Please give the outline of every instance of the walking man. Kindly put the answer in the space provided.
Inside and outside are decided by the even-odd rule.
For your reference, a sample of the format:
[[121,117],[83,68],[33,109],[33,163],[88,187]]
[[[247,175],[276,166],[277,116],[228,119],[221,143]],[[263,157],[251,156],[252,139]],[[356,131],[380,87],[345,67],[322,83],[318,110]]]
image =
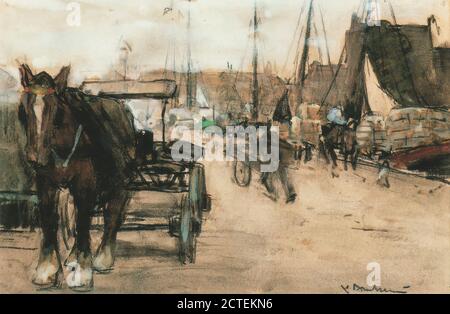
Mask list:
[[293,161],[294,157],[295,149],[288,141],[289,137],[289,128],[288,124],[283,123],[279,125],[279,164],[278,168],[275,172],[269,173],[262,173],[261,180],[272,199],[276,199],[276,193],[274,185],[273,186],[274,181],[273,181],[276,176],[279,178],[284,193],[286,198],[286,203],[294,203],[297,197],[294,185],[292,184],[289,172],[289,166]]

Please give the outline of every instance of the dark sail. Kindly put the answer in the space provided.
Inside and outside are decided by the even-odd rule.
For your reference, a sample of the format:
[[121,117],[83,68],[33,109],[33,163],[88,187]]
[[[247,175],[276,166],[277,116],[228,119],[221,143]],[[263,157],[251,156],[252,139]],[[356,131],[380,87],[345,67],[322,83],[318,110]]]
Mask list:
[[274,112],[273,117],[273,121],[276,121],[280,123],[290,123],[292,118],[292,114],[290,109],[289,102],[288,91],[286,90],[283,95],[281,99],[279,101]]
[[430,26],[424,25],[393,25],[386,21],[381,21],[380,26],[371,26],[366,28],[366,50],[382,90],[396,101],[402,107],[441,107],[450,104],[449,83],[450,67],[449,48],[433,48]]

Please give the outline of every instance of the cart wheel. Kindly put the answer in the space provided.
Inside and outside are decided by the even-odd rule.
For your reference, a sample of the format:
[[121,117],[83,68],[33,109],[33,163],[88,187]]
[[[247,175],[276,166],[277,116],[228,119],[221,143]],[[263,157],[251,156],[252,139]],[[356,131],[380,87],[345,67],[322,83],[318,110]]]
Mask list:
[[193,207],[188,197],[183,196],[181,203],[180,223],[179,238],[179,259],[182,264],[193,263],[195,262],[196,246],[196,233],[194,232],[194,228]]
[[201,231],[202,219],[202,214],[207,205],[205,202],[206,187],[205,183],[204,170],[203,166],[200,164],[196,164],[190,173],[189,178],[189,192],[188,194],[189,200],[193,209],[193,229],[197,236],[199,236]]
[[250,185],[251,179],[251,168],[249,162],[237,161],[235,161],[233,167],[233,172],[234,178],[237,184],[241,187],[246,187]]
[[211,197],[207,192],[205,174],[205,170],[202,164],[197,164],[194,168],[191,174],[192,180],[190,183],[192,187],[190,190],[190,199],[197,203],[199,208],[195,208],[203,212],[209,212],[211,209]]

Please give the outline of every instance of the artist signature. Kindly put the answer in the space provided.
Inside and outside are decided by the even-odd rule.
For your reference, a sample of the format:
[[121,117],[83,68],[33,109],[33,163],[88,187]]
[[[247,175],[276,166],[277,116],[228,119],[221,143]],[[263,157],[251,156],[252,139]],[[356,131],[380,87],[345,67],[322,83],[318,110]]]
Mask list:
[[[350,294],[352,292],[367,292],[384,293],[401,294],[405,294],[408,292],[405,290],[394,290],[380,287],[374,286],[370,288],[364,287],[354,283],[353,284],[352,286],[348,285],[341,285],[341,287],[344,291],[346,294]],[[410,287],[408,286],[404,286],[403,289],[407,289]]]

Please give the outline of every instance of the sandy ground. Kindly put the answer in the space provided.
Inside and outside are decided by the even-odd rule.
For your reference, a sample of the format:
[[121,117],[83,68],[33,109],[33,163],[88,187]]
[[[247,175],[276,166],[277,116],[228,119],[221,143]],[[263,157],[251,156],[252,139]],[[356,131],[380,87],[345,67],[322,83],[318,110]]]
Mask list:
[[[314,160],[291,172],[300,198],[295,204],[285,205],[283,200],[276,204],[264,195],[255,175],[249,188],[241,188],[231,182],[231,166],[224,163],[207,164],[208,191],[213,197],[213,210],[206,218],[201,236],[198,240],[196,264],[183,266],[178,263],[175,242],[165,230],[121,232],[119,236],[117,258],[114,271],[108,275],[95,275],[95,293],[250,293],[345,293],[343,286],[351,293],[360,293],[352,289],[353,283],[366,287],[367,263],[378,262],[381,268],[381,287],[392,290],[423,293],[434,292],[449,293],[450,286],[450,186],[441,183],[403,175],[391,175],[391,189],[384,189],[375,184],[377,170],[361,166],[357,171],[341,172],[339,178],[332,179],[325,165]],[[4,233],[0,234],[0,292],[37,292],[30,282],[39,237],[38,233]],[[150,195],[147,200],[140,195],[138,202],[152,202]],[[67,287],[53,292],[63,293],[70,292]],[[94,243],[98,238],[98,232],[93,232]]]

